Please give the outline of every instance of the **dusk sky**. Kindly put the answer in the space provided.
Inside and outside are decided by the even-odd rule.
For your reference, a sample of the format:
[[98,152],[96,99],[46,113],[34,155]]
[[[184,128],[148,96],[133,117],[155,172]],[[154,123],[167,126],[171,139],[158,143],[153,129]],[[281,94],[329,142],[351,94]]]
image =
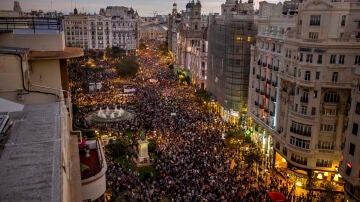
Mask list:
[[[173,2],[176,2],[177,4],[178,11],[184,10],[186,4],[190,0],[19,0],[21,6],[24,11],[38,10],[42,10],[46,11],[53,10],[61,11],[67,13],[73,10],[76,5],[79,12],[98,13],[100,8],[104,8],[107,6],[121,6],[132,7],[137,10],[140,16],[152,16],[154,11],[157,11],[158,14],[167,14],[171,12]],[[220,13],[220,8],[221,4],[225,2],[225,0],[201,0],[203,14],[214,13]],[[13,0],[0,0],[0,10],[11,10],[13,7]],[[253,2],[258,2],[257,0]]]

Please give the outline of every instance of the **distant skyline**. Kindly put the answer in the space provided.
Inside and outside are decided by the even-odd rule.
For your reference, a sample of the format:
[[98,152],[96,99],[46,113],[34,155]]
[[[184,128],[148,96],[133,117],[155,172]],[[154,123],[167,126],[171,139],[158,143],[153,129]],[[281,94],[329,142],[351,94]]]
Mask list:
[[[131,7],[135,10],[137,10],[140,16],[153,16],[155,11],[156,13],[162,15],[166,15],[172,11],[172,5],[174,2],[177,3],[177,7],[178,11],[185,10],[185,6],[190,0],[18,0],[23,11],[39,10],[43,10],[44,12],[57,10],[56,11],[67,13],[72,12],[75,7],[77,8],[79,12],[84,12],[94,14],[99,12],[100,8],[104,8],[107,6],[122,6]],[[202,7],[202,14],[216,13],[220,13],[221,4],[227,0],[200,0]],[[0,10],[12,10],[14,0],[1,0],[0,5]],[[259,1],[260,0],[254,0],[256,7]],[[279,2],[275,0],[271,0],[267,2]]]

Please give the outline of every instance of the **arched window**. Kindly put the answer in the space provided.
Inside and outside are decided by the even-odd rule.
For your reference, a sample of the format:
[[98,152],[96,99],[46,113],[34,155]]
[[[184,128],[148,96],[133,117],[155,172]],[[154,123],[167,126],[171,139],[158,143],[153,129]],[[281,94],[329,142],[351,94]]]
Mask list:
[[324,102],[338,102],[340,101],[340,97],[338,93],[334,92],[327,92],[329,93],[325,93],[324,98]]

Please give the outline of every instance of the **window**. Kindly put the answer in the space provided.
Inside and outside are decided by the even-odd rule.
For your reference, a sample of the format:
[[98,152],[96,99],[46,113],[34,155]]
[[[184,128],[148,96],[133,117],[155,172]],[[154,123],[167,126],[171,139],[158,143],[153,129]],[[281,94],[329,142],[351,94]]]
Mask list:
[[330,167],[328,168],[332,167],[332,161],[331,160],[327,160],[317,159],[316,164],[317,167]]
[[327,92],[329,93],[325,93],[324,98],[324,102],[336,102],[336,103],[340,101],[340,97],[339,94],[338,94],[335,92]]
[[316,72],[316,80],[319,80],[320,78],[320,72]]
[[345,26],[346,21],[346,17],[344,14],[341,18],[341,26]]
[[322,124],[320,126],[320,131],[325,132],[335,132],[336,130],[336,125],[332,125]]
[[317,98],[317,95],[318,91],[316,90],[314,90],[314,98]]
[[330,60],[330,64],[335,64],[336,60],[336,55],[331,55]]
[[352,143],[350,143],[349,153],[350,155],[354,155],[355,151],[355,145]]
[[358,101],[356,107],[355,112],[356,114],[360,114],[360,104]]
[[312,126],[310,125],[308,125],[300,123],[293,121],[292,120],[292,124],[290,128],[290,131],[294,133],[306,136],[311,136],[311,130]]
[[314,107],[312,107],[311,111],[311,115],[314,116],[316,115],[316,108]]
[[309,32],[309,39],[318,39],[318,32]]
[[323,108],[322,115],[331,116],[336,116],[337,114],[337,109],[329,108],[325,108],[324,110]]
[[301,109],[301,114],[306,115],[307,113],[307,106],[302,106]]
[[306,62],[308,62],[312,63],[312,61],[313,55],[311,54],[307,54],[306,57]]
[[305,140],[298,138],[294,138],[296,137],[291,136],[290,140],[290,144],[300,148],[306,149],[310,149],[310,140]]
[[355,56],[355,63],[353,64],[357,65],[360,65],[360,56]]
[[291,161],[298,163],[298,164],[307,165],[307,158],[305,157],[300,156],[292,153],[291,156]]
[[358,124],[357,123],[353,123],[352,132],[353,135],[357,136],[358,128]]
[[309,93],[307,89],[304,89],[303,94],[302,98],[301,96],[301,101],[307,103],[308,101],[308,95]]
[[345,56],[344,55],[340,55],[339,58],[339,64],[344,64]]
[[332,78],[332,82],[335,83],[338,81],[338,72],[333,72]]
[[305,74],[305,80],[309,81],[310,79],[310,75],[311,77],[310,71],[306,71]]
[[318,64],[322,64],[322,55],[318,55],[317,65]]
[[315,26],[319,26],[320,24],[321,16],[319,15],[311,15],[310,18],[310,25]]
[[300,57],[299,60],[302,61],[303,61],[303,53],[300,53]]
[[318,143],[317,148],[320,149],[333,150],[334,148],[335,143],[330,141],[323,141],[319,140]]

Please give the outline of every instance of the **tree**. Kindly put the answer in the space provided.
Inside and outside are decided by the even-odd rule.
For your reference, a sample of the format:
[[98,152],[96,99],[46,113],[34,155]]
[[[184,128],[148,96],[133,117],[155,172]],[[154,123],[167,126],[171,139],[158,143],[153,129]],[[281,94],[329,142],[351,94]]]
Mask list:
[[261,153],[259,149],[252,147],[254,148],[250,148],[250,150],[246,151],[243,156],[244,158],[245,163],[246,163],[248,168],[253,166],[254,163],[261,163],[262,154]]
[[325,189],[325,191],[321,192],[319,201],[321,202],[330,201],[334,201],[335,199],[335,194],[334,189],[335,191],[335,186],[329,182],[327,182],[324,187]]
[[110,152],[112,157],[115,158],[120,158],[125,156],[128,155],[130,156],[134,154],[133,153],[130,142],[128,140],[124,139],[117,139],[116,141],[112,142],[107,145],[107,148]]
[[137,61],[137,57],[135,56],[126,56],[120,61],[115,63],[115,67],[119,76],[127,78],[127,77],[131,77],[135,76],[138,71],[139,67],[139,65]]
[[109,56],[115,59],[116,58],[120,58],[125,56],[126,55],[126,51],[124,49],[114,46],[113,46],[110,52]]

